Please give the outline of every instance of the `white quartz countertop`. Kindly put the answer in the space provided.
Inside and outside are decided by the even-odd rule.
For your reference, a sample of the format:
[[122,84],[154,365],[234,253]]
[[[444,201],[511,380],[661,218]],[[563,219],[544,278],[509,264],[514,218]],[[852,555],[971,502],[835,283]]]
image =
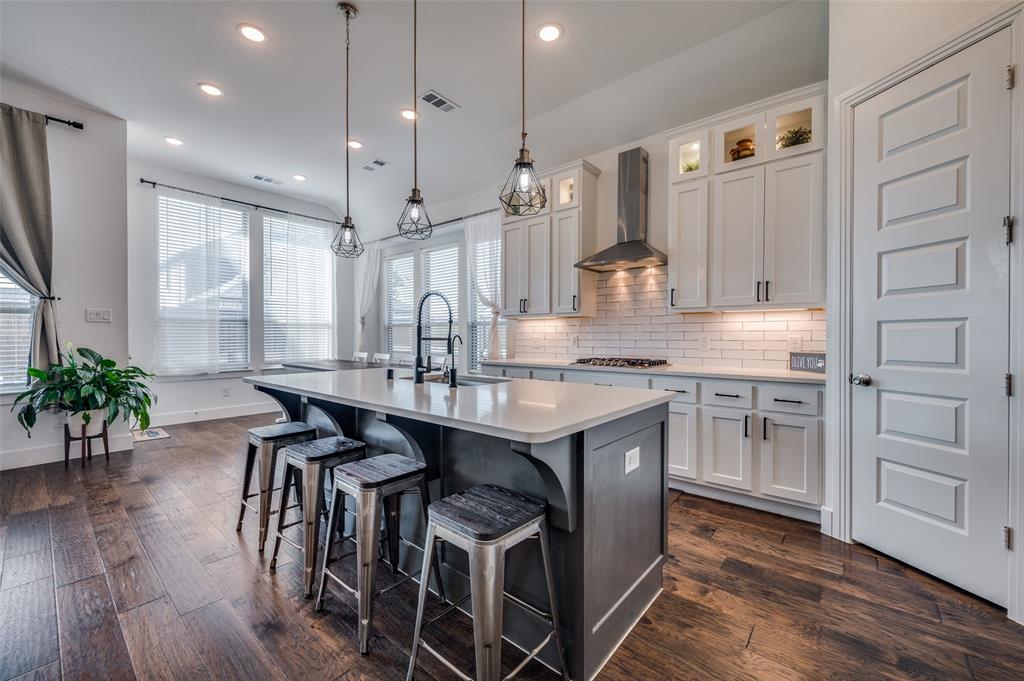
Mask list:
[[809,372],[782,370],[718,367],[708,367],[670,364],[649,368],[638,368],[584,365],[565,360],[507,359],[505,360],[482,360],[482,364],[487,366],[504,367],[536,368],[561,370],[615,372],[655,376],[664,375],[693,377],[819,384],[825,384],[825,375]]
[[326,371],[246,377],[244,382],[356,407],[425,421],[527,443],[543,443],[671,401],[675,395],[666,391],[518,379],[499,383],[464,386],[450,391],[446,383],[426,383],[418,385],[400,376],[411,376],[411,370],[395,369],[395,380],[386,380],[386,368],[356,370]]

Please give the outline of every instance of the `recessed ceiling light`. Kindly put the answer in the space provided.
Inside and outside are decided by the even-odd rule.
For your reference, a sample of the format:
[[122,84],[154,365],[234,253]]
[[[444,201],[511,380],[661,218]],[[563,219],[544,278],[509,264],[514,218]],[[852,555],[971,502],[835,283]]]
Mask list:
[[299,174],[293,174],[292,176],[294,180],[299,181],[299,182],[306,181],[307,177],[305,175]]
[[349,140],[348,142],[348,146],[353,149],[360,149],[364,146],[363,145],[362,143],[356,140]]
[[418,114],[411,109],[404,109],[400,112],[402,117],[407,120],[414,120]]
[[559,24],[551,22],[541,25],[537,30],[537,35],[543,42],[552,42],[560,38],[562,34],[562,28]]
[[207,82],[201,82],[196,85],[202,92],[213,97],[219,97],[223,95],[223,90],[217,86]]
[[240,24],[238,27],[238,32],[245,38],[250,41],[258,43],[262,43],[267,40],[267,36],[265,32],[257,26],[250,24]]
[[167,143],[173,146],[179,146],[183,145],[183,141],[179,138],[167,136],[164,139]]

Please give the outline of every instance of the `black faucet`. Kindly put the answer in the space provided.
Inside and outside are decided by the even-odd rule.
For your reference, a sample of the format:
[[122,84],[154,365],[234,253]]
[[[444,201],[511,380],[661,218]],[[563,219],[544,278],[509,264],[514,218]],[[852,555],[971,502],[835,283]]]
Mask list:
[[[433,371],[431,356],[428,355],[424,364],[422,352],[422,342],[446,341],[447,354],[452,358],[452,366],[448,368],[447,376],[449,380],[449,387],[454,389],[457,385],[457,372],[454,363],[454,340],[464,343],[460,335],[452,335],[453,319],[453,312],[450,303],[444,294],[432,290],[423,294],[418,303],[416,335],[417,335],[414,380],[416,384],[424,383],[425,375]],[[433,295],[444,301],[448,309],[448,332],[447,337],[423,337],[422,320],[423,307],[427,299]]]

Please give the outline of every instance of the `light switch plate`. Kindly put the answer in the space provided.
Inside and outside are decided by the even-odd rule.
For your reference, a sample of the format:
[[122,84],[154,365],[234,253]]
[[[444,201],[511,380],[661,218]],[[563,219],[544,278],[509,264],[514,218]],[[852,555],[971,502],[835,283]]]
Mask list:
[[799,352],[803,350],[802,346],[803,340],[802,336],[798,335],[789,335],[788,340],[788,348],[790,351]]
[[111,323],[112,319],[112,312],[110,309],[90,308],[85,308],[85,321],[88,323]]
[[624,457],[624,472],[626,475],[639,468],[640,462],[640,447],[636,447],[626,451]]
[[700,336],[700,348],[702,352],[709,352],[711,349],[711,337],[705,334]]

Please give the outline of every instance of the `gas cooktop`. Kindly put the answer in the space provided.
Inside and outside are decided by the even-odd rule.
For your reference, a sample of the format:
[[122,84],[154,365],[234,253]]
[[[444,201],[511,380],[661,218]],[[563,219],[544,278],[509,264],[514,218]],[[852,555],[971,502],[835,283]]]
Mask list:
[[609,357],[611,358],[581,358],[576,360],[574,364],[579,364],[595,366],[623,367],[630,368],[649,368],[668,364],[666,359],[632,358]]

